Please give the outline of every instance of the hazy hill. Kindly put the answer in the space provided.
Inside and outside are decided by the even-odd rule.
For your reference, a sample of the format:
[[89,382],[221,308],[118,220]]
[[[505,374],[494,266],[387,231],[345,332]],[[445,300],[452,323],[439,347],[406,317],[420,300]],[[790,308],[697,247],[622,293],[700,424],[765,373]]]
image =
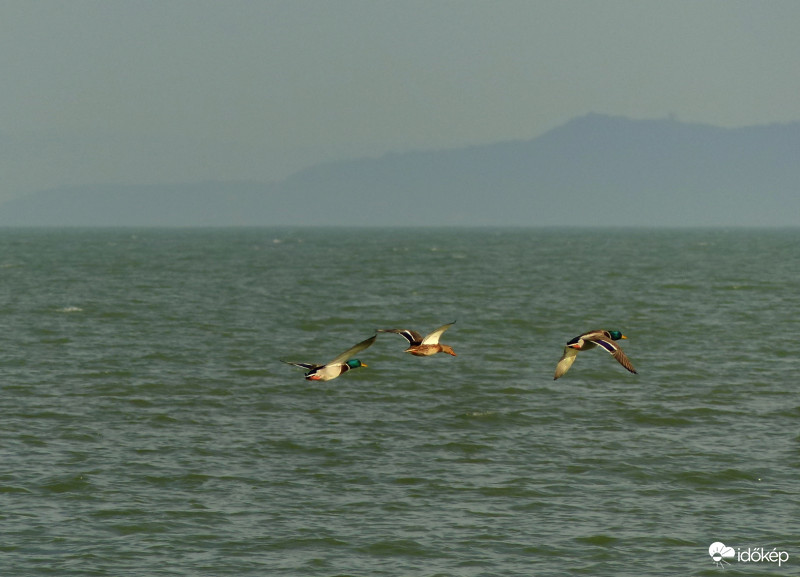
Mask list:
[[671,119],[639,120],[592,114],[573,120],[533,140],[437,151],[420,151],[314,166],[278,183],[210,182],[165,186],[91,186],[38,192],[0,205],[0,225],[130,226],[315,225],[554,225],[635,226],[736,225],[771,226],[800,225],[800,123],[728,129],[679,122]]

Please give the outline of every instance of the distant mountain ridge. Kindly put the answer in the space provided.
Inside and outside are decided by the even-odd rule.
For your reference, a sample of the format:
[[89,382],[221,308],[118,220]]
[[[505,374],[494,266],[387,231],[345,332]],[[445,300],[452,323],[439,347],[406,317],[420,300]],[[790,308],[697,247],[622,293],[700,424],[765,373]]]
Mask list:
[[572,120],[534,139],[444,150],[394,153],[379,157],[327,163],[307,168],[280,182],[207,182],[170,185],[97,185],[50,190],[32,194],[0,204],[0,226],[428,226],[469,225],[562,226],[799,226],[800,218],[800,122],[730,129],[681,122],[671,119],[636,120],[592,113]]

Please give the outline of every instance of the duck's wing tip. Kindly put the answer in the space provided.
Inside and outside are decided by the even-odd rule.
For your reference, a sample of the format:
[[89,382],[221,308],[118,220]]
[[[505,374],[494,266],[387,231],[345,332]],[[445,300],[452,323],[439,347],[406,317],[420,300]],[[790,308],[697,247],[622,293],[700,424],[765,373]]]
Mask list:
[[454,321],[439,327],[426,336],[421,340],[422,344],[438,344],[440,338],[442,334],[452,326],[456,322]]
[[625,369],[634,374],[638,374],[638,373],[621,347],[612,341],[603,339],[598,339],[593,341],[603,348],[613,356]]
[[377,333],[358,343],[345,351],[332,360],[329,364],[338,364],[347,361],[354,355],[372,345],[375,341],[377,337]]
[[570,347],[565,347],[563,354],[557,365],[554,376],[554,380],[556,380],[565,374],[570,368],[576,359],[578,352],[577,350]]
[[625,369],[634,374],[638,374],[638,371],[634,367],[631,362],[622,350],[623,349],[619,348],[613,355],[614,357]]
[[423,338],[421,334],[413,330],[405,329],[377,329],[377,332],[390,333],[394,333],[398,334],[402,336],[413,346],[421,344],[423,340]]
[[301,368],[308,370],[312,370],[320,367],[323,365],[319,365],[311,363],[306,363],[289,361],[282,359],[278,359],[283,363]]

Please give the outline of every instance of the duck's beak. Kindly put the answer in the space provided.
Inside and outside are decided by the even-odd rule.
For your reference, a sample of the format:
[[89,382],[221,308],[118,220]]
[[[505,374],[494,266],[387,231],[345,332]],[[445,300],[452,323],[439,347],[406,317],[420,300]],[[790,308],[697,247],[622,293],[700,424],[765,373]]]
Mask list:
[[368,365],[367,364],[362,362],[361,365],[363,367],[368,367]]
[[626,339],[627,341],[627,337],[625,335],[621,335],[621,339]]

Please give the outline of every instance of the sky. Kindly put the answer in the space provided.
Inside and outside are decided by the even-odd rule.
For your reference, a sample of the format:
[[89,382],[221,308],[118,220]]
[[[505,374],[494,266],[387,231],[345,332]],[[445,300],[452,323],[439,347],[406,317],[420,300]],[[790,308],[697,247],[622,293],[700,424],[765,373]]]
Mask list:
[[317,163],[412,150],[433,150],[532,138],[588,112],[643,118],[674,117],[681,121],[732,127],[800,121],[800,3],[793,0],[595,0],[459,0],[263,0],[0,0],[0,172],[0,202],[41,189],[99,183],[143,184],[225,180],[274,181]]

